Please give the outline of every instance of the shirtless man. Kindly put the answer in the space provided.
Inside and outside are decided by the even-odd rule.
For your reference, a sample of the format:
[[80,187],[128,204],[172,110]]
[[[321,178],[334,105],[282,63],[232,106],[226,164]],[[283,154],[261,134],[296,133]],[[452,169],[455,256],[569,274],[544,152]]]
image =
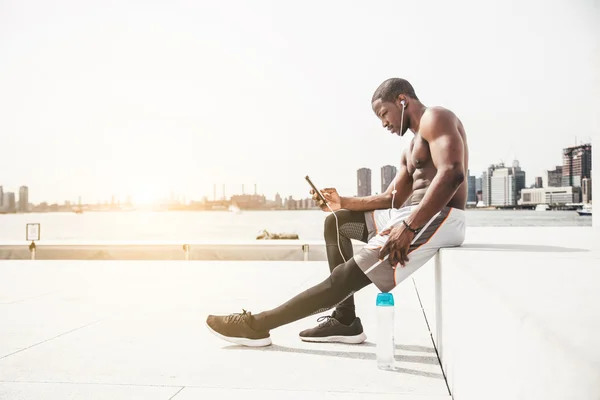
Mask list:
[[[208,316],[207,325],[210,331],[226,341],[249,346],[271,345],[270,330],[306,317],[334,308],[332,315],[319,318],[320,325],[299,333],[303,341],[361,343],[366,339],[360,319],[356,317],[353,294],[372,283],[382,292],[389,292],[434,256],[440,248],[459,246],[464,242],[467,189],[468,148],[465,131],[459,119],[449,110],[439,107],[427,107],[420,102],[411,84],[404,79],[394,78],[385,81],[377,88],[372,99],[372,110],[390,132],[402,136],[409,130],[415,134],[410,146],[402,155],[399,169],[394,181],[383,194],[365,197],[341,197],[335,189],[323,189],[322,193],[329,205],[323,204],[313,192],[313,198],[324,211],[334,210],[325,220],[325,237],[329,266],[332,274],[324,281],[294,297],[277,308],[254,315],[249,312],[224,316]],[[367,243],[357,254],[353,255],[351,239],[357,239]],[[409,204],[402,207],[409,198]]]

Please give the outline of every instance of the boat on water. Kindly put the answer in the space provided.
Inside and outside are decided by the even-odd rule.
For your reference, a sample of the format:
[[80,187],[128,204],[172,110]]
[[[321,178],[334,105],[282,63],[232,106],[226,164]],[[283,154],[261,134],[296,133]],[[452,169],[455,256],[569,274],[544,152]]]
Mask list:
[[575,211],[581,216],[592,216],[592,208],[590,205],[586,205],[581,209]]
[[548,211],[550,208],[548,204],[540,204],[536,206],[535,211]]

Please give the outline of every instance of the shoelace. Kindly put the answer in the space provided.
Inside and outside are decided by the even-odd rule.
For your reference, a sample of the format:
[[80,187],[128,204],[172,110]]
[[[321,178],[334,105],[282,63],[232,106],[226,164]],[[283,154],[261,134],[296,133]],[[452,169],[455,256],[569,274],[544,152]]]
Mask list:
[[228,323],[240,323],[245,322],[247,318],[252,314],[244,309],[241,310],[243,310],[242,314],[238,313],[231,314],[225,317],[225,322]]
[[329,315],[326,316],[318,317],[317,322],[325,321],[321,323],[320,322],[319,327],[326,327],[326,326],[334,324],[334,320],[336,319]]

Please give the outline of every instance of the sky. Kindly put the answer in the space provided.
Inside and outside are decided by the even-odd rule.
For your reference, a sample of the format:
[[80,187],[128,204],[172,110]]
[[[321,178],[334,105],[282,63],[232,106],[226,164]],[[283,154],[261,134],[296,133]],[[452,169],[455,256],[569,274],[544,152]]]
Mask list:
[[278,1],[60,1],[0,0],[0,184],[9,192],[27,184],[33,203],[74,201],[81,195],[85,203],[108,200],[112,195],[148,201],[175,193],[188,199],[212,198],[214,183],[220,198],[225,183],[227,196],[240,191],[253,192],[254,183],[270,199],[278,192],[283,196],[306,197],[310,188],[304,179],[307,174],[318,187],[336,187],[342,195],[356,195],[356,169],[366,167],[373,169],[373,192],[380,190],[380,166],[396,165],[413,134],[400,138],[387,132],[372,111],[370,101],[375,88],[388,77],[409,79],[425,106],[445,106],[458,115],[467,130],[471,174],[479,176],[489,164],[518,159],[530,183],[546,169],[562,164],[561,148],[590,140],[600,130],[600,2],[595,0],[469,1]]

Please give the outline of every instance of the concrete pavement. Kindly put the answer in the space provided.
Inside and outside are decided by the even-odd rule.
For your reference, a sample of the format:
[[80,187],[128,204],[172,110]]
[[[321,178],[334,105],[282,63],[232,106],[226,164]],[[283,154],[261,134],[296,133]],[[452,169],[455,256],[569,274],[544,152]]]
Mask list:
[[363,345],[302,343],[297,336],[299,331],[316,324],[316,315],[272,331],[273,346],[257,349],[235,346],[215,338],[203,325],[207,314],[240,312],[242,308],[255,312],[275,306],[326,277],[329,272],[325,262],[190,261],[0,261],[0,399],[189,399],[196,398],[227,399],[249,394],[268,399],[285,397],[289,399],[311,398],[444,400],[450,398],[412,279],[395,289],[396,317],[397,371],[381,371],[376,368],[373,339],[376,328],[374,316],[376,288],[369,287],[357,294],[357,309],[369,337]]

